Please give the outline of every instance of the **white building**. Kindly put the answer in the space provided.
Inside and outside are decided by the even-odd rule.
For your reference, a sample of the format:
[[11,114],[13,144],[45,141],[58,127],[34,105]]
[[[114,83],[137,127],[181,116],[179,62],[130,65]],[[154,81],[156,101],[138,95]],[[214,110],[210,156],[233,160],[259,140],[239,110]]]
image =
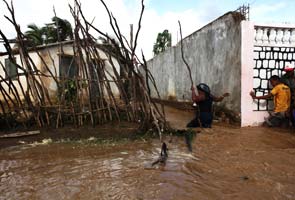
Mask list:
[[[81,76],[78,71],[78,64],[75,58],[74,54],[73,41],[67,41],[63,42],[39,46],[34,49],[29,50],[29,56],[36,67],[40,78],[44,84],[51,98],[53,99],[57,97],[58,91],[57,84],[51,76],[50,71],[58,80],[62,80],[63,78],[67,78],[71,79],[77,76]],[[21,90],[20,83],[26,91],[27,85],[26,77],[24,76],[24,72],[11,62],[7,53],[3,51],[0,55],[0,63],[3,65],[0,68],[0,74],[2,78],[7,80],[8,76],[12,77],[12,81],[17,88],[22,99],[23,93],[19,90]],[[97,51],[102,62],[104,62],[105,68],[104,68],[107,72],[106,79],[108,79],[110,83],[112,90],[115,95],[119,95],[118,89],[113,80],[114,74],[113,67],[110,63],[107,54],[100,47],[100,45],[97,45]],[[25,64],[21,59],[20,55],[17,49],[13,49],[13,57],[17,64],[25,68]],[[9,84],[5,81],[1,80],[1,86],[6,90],[4,91],[9,91]],[[119,64],[116,59],[112,57],[113,63],[119,74],[120,72],[120,68]],[[0,99],[4,99],[1,94]],[[83,56],[85,56],[85,52],[83,52]]]

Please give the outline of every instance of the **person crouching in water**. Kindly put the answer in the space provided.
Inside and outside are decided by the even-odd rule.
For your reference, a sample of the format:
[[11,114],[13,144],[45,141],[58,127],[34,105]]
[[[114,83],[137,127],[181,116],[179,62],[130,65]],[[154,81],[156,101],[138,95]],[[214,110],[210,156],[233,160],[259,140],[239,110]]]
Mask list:
[[283,122],[287,120],[287,117],[289,113],[291,96],[290,89],[287,85],[283,84],[280,79],[277,75],[273,75],[269,80],[273,88],[269,94],[262,96],[256,96],[253,90],[252,92],[251,90],[250,94],[253,99],[268,99],[272,97],[273,97],[274,101],[274,111],[268,113],[270,114],[268,118],[265,118],[265,122],[268,126],[272,127],[276,127],[281,125]]
[[295,111],[294,113],[295,109],[295,76],[294,72],[295,68],[286,66],[284,69],[285,73],[286,72],[281,78],[281,82],[286,85],[290,88],[291,97],[289,113],[289,118],[292,124],[293,128],[295,127],[295,115],[294,117]]
[[221,96],[219,97],[215,97],[215,96],[211,94],[209,86],[203,83],[199,83],[201,84],[197,85],[198,95],[196,93],[195,88],[193,85],[191,89],[192,91],[192,101],[197,104],[198,104],[199,108],[199,112],[196,112],[196,117],[186,125],[191,128],[196,127],[211,128],[213,120],[213,116],[212,107],[213,102],[218,102],[222,101],[225,97],[229,96],[229,93],[225,93]]

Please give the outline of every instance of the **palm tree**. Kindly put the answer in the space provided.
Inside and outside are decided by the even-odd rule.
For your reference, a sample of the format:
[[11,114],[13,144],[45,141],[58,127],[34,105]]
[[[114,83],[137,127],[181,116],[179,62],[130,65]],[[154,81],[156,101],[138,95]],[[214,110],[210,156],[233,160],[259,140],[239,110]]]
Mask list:
[[68,39],[72,40],[73,38],[73,32],[72,27],[70,23],[70,22],[65,19],[62,19],[58,17],[53,17],[52,20],[53,23],[57,33],[59,37],[59,41],[64,41]]
[[57,30],[54,25],[53,23],[49,23],[51,24],[47,24],[43,27],[45,31],[46,32],[44,32],[46,40],[45,41],[46,45],[47,44],[58,42],[58,37]]
[[31,29],[25,32],[25,36],[28,38],[30,46],[34,46],[41,45],[44,43],[45,35],[45,31],[44,27],[41,28],[39,27],[35,24],[30,24],[29,23],[28,28]]
[[58,17],[53,17],[52,19],[52,23],[47,24],[41,28],[39,27],[35,24],[29,24],[28,27],[29,29],[25,34],[29,41],[29,46],[35,46],[39,45],[52,43],[64,41],[69,39],[72,40],[73,38],[73,34],[72,27],[70,23],[70,22],[65,19],[62,19]]

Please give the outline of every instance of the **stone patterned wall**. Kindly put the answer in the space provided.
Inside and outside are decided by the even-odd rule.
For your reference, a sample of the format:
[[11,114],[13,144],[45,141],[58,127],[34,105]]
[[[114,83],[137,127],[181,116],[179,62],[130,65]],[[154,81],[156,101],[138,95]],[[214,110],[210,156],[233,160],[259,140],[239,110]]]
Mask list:
[[264,118],[269,115],[267,111],[273,110],[273,104],[272,100],[253,100],[249,93],[250,91],[254,90],[257,96],[268,94],[271,88],[268,79],[273,75],[281,76],[284,74],[283,70],[286,65],[293,67],[295,66],[295,24],[261,24],[249,21],[242,21],[241,26],[241,39],[242,43],[241,48],[241,70],[242,74],[241,79],[241,126],[259,126],[264,122]]
[[[255,62],[253,74],[254,85],[253,88],[257,96],[260,96],[268,94],[270,92],[271,88],[268,81],[271,76],[274,75],[282,76],[284,67],[288,65],[289,66],[294,66],[295,62],[295,47],[272,47],[254,46],[254,60]],[[254,109],[256,111],[268,111],[273,109],[273,103],[271,99],[269,100],[259,100]]]

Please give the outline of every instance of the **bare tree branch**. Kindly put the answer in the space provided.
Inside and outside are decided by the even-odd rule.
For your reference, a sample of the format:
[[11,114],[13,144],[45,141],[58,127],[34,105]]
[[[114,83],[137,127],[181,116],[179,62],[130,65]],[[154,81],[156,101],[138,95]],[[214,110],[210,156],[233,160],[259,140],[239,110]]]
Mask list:
[[183,48],[183,43],[182,32],[180,20],[179,22],[178,20],[180,33],[181,39],[181,53],[182,59],[186,66],[188,71],[191,83],[191,86],[193,86],[193,81],[190,67],[186,60],[185,60]]

